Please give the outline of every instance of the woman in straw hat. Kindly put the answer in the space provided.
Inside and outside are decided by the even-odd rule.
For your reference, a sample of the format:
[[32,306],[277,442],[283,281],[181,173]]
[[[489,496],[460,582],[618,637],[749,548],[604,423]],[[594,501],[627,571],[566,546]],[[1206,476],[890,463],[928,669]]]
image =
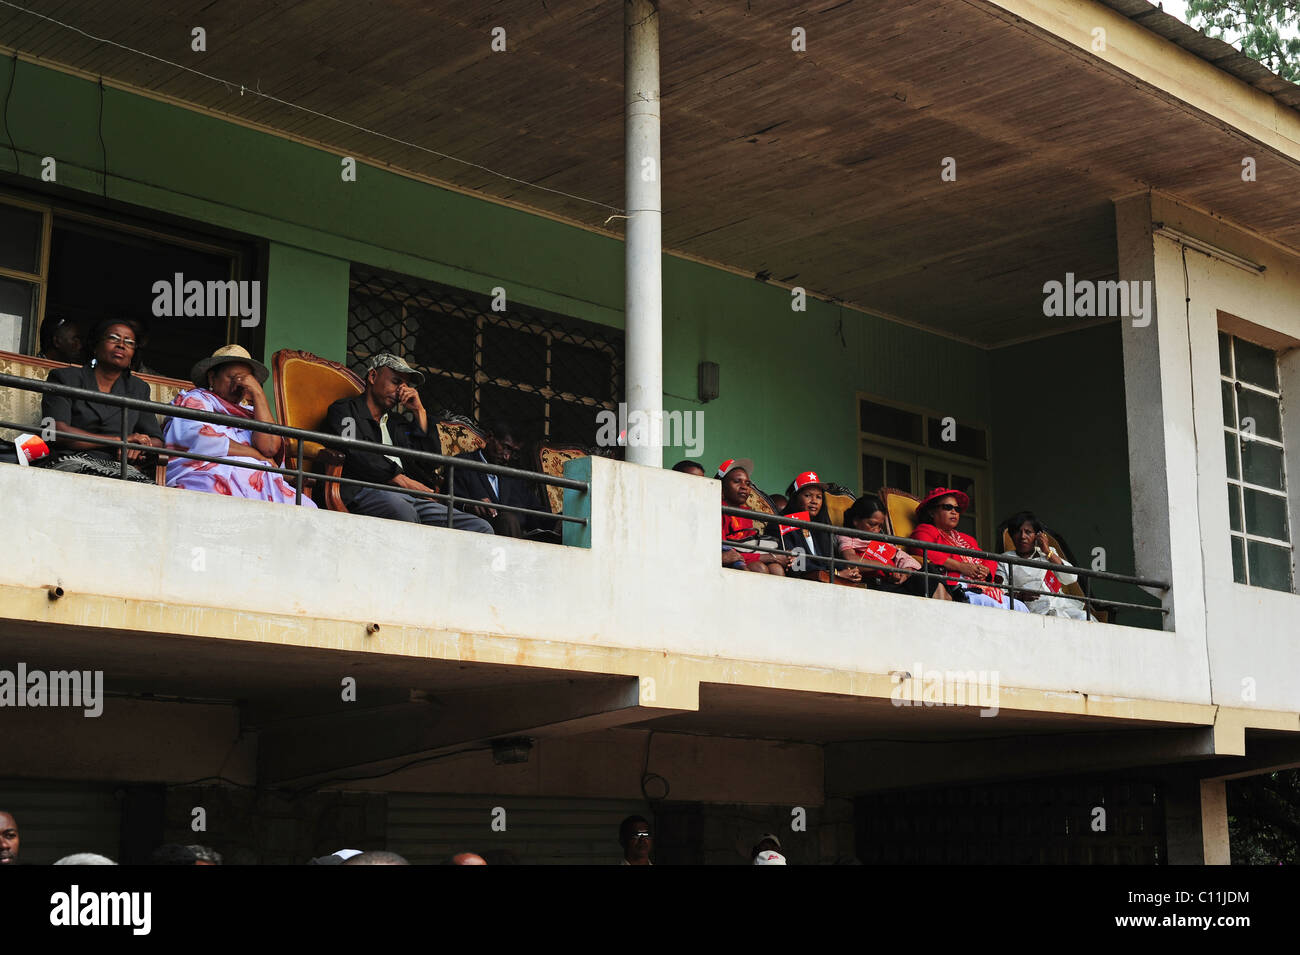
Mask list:
[[[268,369],[237,344],[220,347],[213,355],[198,362],[191,371],[191,379],[199,386],[178,395],[172,405],[269,423],[275,421],[261,387],[269,376]],[[167,448],[236,461],[241,459],[261,464],[282,465],[285,451],[283,438],[231,424],[214,424],[186,418],[167,418],[164,430]],[[227,463],[172,457],[167,466],[167,486],[280,503],[295,504],[295,489],[278,474]],[[309,497],[302,497],[303,506],[316,507]]]

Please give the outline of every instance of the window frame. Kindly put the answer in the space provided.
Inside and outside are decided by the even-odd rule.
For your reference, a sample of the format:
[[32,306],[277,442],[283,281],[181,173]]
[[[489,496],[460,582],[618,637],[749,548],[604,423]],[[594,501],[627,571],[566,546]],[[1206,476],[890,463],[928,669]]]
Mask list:
[[[981,419],[963,418],[962,424],[980,429],[984,435],[986,456],[982,459],[956,452],[938,449],[928,445],[930,418],[942,420],[943,414],[933,409],[898,401],[875,393],[858,390],[854,400],[854,413],[858,435],[857,482],[859,493],[877,493],[878,488],[865,489],[862,459],[865,454],[879,455],[881,449],[897,453],[912,469],[913,488],[904,489],[922,498],[928,489],[919,486],[923,481],[927,461],[942,464],[950,474],[954,470],[969,472],[976,482],[976,532],[982,548],[999,553],[1001,541],[991,542],[990,537],[994,530],[991,509],[993,472],[991,427]],[[862,430],[860,402],[863,400],[921,416],[922,430],[918,444]]]
[[[0,277],[40,285],[37,306],[24,331],[27,347],[17,353],[35,357],[40,351],[39,331],[45,319],[48,303],[53,233],[60,219],[83,224],[108,233],[121,233],[227,258],[230,264],[227,276],[229,280],[254,279],[256,257],[250,254],[250,246],[258,240],[223,239],[211,236],[201,237],[184,226],[156,222],[126,213],[117,218],[105,210],[90,210],[66,203],[32,199],[11,190],[0,188],[0,203],[43,213],[43,220],[39,258],[41,271],[38,275],[0,267]],[[228,315],[226,326],[225,345],[239,342],[239,315]]]
[[[1223,478],[1228,501],[1229,519],[1227,527],[1230,563],[1234,584],[1289,593],[1296,593],[1296,553],[1294,541],[1268,537],[1249,532],[1246,520],[1246,490],[1261,493],[1280,500],[1283,507],[1284,525],[1290,535],[1295,522],[1290,503],[1287,460],[1285,403],[1283,399],[1281,356],[1276,348],[1241,334],[1241,329],[1219,326],[1216,336],[1216,349],[1222,349],[1221,335],[1227,339],[1230,375],[1223,372],[1222,354],[1216,356],[1221,398],[1223,385],[1228,385],[1233,397],[1232,426],[1224,423],[1220,407],[1220,428],[1224,434],[1232,437],[1236,456],[1236,479],[1231,476],[1230,462],[1226,460]],[[1290,568],[1290,584],[1285,590],[1250,582],[1250,545],[1251,541],[1284,550],[1288,553]],[[1241,431],[1240,395],[1244,390],[1275,400],[1278,406],[1280,440]],[[1281,489],[1271,488],[1246,481],[1242,453],[1247,441],[1278,449],[1281,462]],[[1268,351],[1273,357],[1277,387],[1276,392],[1238,378],[1236,344],[1239,340]],[[1241,540],[1243,580],[1237,580],[1232,554],[1234,539]],[[1236,515],[1232,513],[1232,486],[1238,489]],[[1233,517],[1239,521],[1240,531],[1233,528]]]
[[[37,287],[36,308],[30,310],[20,334],[20,340],[17,353],[35,355],[40,351],[39,330],[45,314],[49,274],[49,261],[53,223],[53,207],[47,204],[19,198],[0,191],[0,204],[11,206],[40,213],[42,218],[38,255],[38,273],[31,273],[0,266],[0,277],[18,282],[24,282]],[[28,343],[25,351],[23,342]]]

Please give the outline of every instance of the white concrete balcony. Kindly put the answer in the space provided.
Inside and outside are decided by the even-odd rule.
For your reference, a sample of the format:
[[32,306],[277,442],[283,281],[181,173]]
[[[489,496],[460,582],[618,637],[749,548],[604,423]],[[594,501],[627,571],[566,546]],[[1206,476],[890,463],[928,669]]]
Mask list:
[[[1286,728],[1300,707],[1300,643],[1246,632],[1239,637],[1241,677],[1256,676],[1256,699],[1243,702],[1236,673],[1209,682],[1205,644],[1178,634],[1074,621],[727,570],[718,565],[718,482],[596,458],[569,465],[590,469],[590,498],[570,491],[569,506],[590,515],[589,546],[558,546],[17,467],[0,468],[0,515],[14,529],[10,553],[0,566],[5,625],[106,629],[440,659],[576,670],[638,677],[646,713],[698,710],[702,682],[889,699],[899,684],[890,675],[917,669],[986,674],[999,685],[1001,710],[1210,724],[1212,704],[1257,711],[1259,725]],[[58,584],[66,595],[52,602],[45,587]]]

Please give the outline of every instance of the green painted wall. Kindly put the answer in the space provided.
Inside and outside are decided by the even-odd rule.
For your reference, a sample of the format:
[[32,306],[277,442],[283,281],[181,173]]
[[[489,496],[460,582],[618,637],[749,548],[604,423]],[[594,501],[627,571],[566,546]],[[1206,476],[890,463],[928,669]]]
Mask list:
[[[622,326],[623,245],[618,241],[360,165],[356,182],[341,181],[341,157],[128,93],[105,89],[102,104],[97,84],[21,62],[14,77],[8,119],[26,186],[39,193],[40,156],[53,155],[58,162],[58,185],[76,190],[83,201],[100,196],[269,240],[266,355],[281,347],[299,347],[339,359],[346,348],[347,262],[363,263],[482,292],[504,285],[510,300],[613,326]],[[664,262],[664,330],[666,409],[704,411],[702,460],[709,471],[726,456],[753,456],[760,485],[781,491],[797,471],[811,468],[854,488],[857,483],[856,392],[869,391],[956,415],[988,418],[988,353],[902,326],[809,299],[806,313],[791,312],[788,291],[668,256]],[[722,398],[703,407],[695,401],[697,364],[706,359],[722,366]],[[13,153],[0,149],[0,169],[15,170]],[[12,60],[0,63],[0,84],[9,85]],[[669,448],[668,464],[683,455]]]
[[[1134,574],[1126,415],[1120,324],[1113,323],[990,351],[993,436],[995,518],[999,523],[1020,510],[1032,510],[1044,524],[1062,533],[1082,565],[1091,567],[1093,547],[1104,547],[1108,572]],[[1129,586],[1101,583],[1095,587],[1098,596],[1140,603],[1155,603]],[[1158,627],[1158,615],[1139,611],[1121,611],[1124,622]],[[1051,399],[1070,403],[1070,408],[1049,405]]]
[[346,361],[347,303],[349,284],[349,263],[344,260],[273,242],[269,248],[266,297],[267,301],[265,352],[268,357],[281,348],[301,349],[338,362]]

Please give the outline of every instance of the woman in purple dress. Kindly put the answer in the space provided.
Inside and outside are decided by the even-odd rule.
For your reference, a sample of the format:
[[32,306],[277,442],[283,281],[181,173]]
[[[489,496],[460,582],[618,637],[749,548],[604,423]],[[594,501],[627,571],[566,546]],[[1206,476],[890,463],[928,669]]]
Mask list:
[[[271,423],[275,421],[261,387],[269,376],[268,370],[239,345],[228,345],[196,364],[191,373],[191,381],[206,384],[181,393],[173,400],[172,405]],[[282,437],[233,425],[213,424],[174,416],[165,420],[164,434],[167,448],[236,461],[241,458],[262,464],[283,465],[285,445]],[[280,503],[295,503],[295,489],[280,475],[230,464],[172,457],[167,466],[167,486]],[[303,506],[316,507],[306,495],[302,499]]]

